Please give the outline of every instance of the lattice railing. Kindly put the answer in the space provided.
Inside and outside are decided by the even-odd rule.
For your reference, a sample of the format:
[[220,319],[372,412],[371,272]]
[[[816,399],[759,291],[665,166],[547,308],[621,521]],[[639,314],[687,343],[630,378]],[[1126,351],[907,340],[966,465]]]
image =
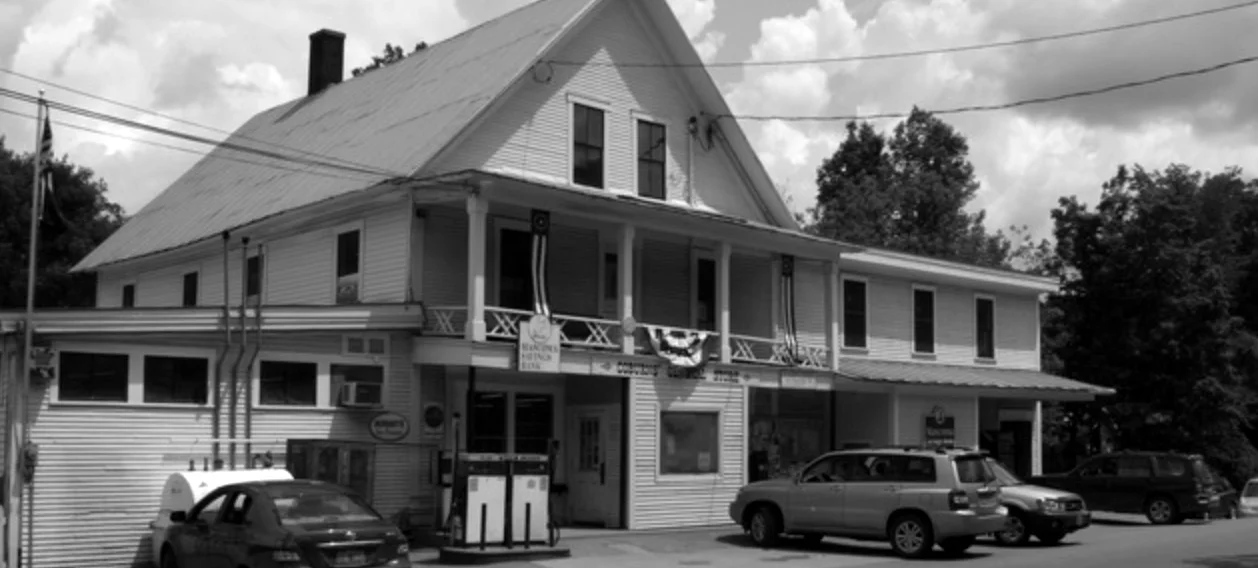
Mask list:
[[467,311],[466,307],[460,306],[437,306],[426,308],[427,320],[424,330],[425,335],[455,337],[464,337]]
[[[618,322],[577,316],[555,314],[551,317],[560,330],[560,341],[563,346],[610,350],[620,349],[621,344],[621,327]],[[485,307],[487,336],[493,339],[514,340],[518,339],[521,325],[534,315],[532,312],[498,307]]]
[[[785,366],[790,364],[790,356],[786,344],[779,340],[751,336],[731,335],[731,359],[736,362]],[[820,347],[798,344],[797,363],[800,367],[820,369],[824,370],[829,368],[828,349]]]

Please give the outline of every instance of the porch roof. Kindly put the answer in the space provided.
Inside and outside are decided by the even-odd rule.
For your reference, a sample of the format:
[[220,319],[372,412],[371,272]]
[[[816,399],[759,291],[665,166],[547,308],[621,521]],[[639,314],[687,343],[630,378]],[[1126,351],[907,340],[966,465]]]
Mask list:
[[990,367],[973,367],[969,366],[877,360],[846,357],[840,359],[839,376],[858,381],[910,384],[927,386],[962,387],[1050,391],[1059,391],[1095,395],[1111,395],[1115,393],[1113,389],[1089,384],[1037,371]]

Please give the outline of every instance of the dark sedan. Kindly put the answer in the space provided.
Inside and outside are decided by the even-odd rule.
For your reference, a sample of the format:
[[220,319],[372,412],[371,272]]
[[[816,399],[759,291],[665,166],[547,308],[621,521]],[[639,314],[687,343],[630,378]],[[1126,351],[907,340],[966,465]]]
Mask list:
[[408,543],[399,530],[353,492],[339,486],[311,480],[249,482],[224,486],[209,494],[188,511],[173,511],[167,541],[160,555],[160,568],[365,568],[370,567],[411,568]]

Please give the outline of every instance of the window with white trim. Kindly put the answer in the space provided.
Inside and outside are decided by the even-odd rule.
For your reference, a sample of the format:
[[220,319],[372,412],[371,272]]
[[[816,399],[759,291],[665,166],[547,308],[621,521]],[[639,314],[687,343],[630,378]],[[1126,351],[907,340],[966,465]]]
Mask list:
[[346,364],[332,363],[329,368],[332,385],[336,392],[341,392],[342,386],[350,383],[361,384],[371,384],[380,385],[379,389],[370,394],[375,400],[357,400],[358,403],[382,404],[383,399],[384,367],[379,365]]
[[843,296],[843,347],[863,349],[868,348],[868,335],[867,282],[859,280],[844,279],[842,292]]
[[351,304],[361,302],[361,230],[354,229],[338,233],[336,239],[336,304]]
[[983,359],[995,359],[994,317],[995,305],[994,299],[987,297],[975,297],[975,327],[976,357]]
[[194,307],[198,304],[199,292],[199,273],[194,271],[183,275],[182,304],[183,307]]
[[598,108],[578,103],[573,103],[572,180],[574,184],[595,188],[603,188],[605,164],[604,156],[605,142],[605,112]]
[[914,287],[913,292],[913,352],[920,354],[933,354],[935,350],[935,291],[928,288]]
[[131,308],[135,307],[136,297],[136,284],[127,284],[122,287],[121,307],[126,308]]
[[246,264],[246,292],[247,303],[252,304],[258,303],[263,287],[263,281],[264,259],[262,254],[255,254],[247,259]]
[[639,119],[637,123],[637,174],[638,194],[643,197],[662,200],[666,199],[666,127],[662,124]]
[[143,402],[148,403],[189,404],[203,405],[208,403],[209,359],[201,357],[183,357],[159,355],[145,355],[143,363]]
[[259,364],[259,404],[279,406],[305,406],[312,407],[317,405],[318,364],[310,362],[276,361],[263,359]]
[[665,410],[660,412],[659,472],[663,475],[711,474],[720,472],[720,444],[719,411]]
[[58,379],[58,401],[77,402],[115,402],[124,403],[128,401],[130,356],[126,354],[114,353],[99,353],[72,351],[63,351],[59,354]]
[[388,335],[378,334],[358,335],[344,335],[343,353],[347,355],[366,356],[388,356]]

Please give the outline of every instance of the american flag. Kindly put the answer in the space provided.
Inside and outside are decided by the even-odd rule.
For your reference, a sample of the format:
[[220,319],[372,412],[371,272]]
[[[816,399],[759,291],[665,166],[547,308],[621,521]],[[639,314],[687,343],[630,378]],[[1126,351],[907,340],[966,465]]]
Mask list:
[[37,209],[39,218],[42,222],[45,207],[53,198],[53,172],[52,168],[53,156],[53,138],[50,120],[47,109],[45,109],[44,123],[38,155],[39,189],[39,196],[40,202]]

